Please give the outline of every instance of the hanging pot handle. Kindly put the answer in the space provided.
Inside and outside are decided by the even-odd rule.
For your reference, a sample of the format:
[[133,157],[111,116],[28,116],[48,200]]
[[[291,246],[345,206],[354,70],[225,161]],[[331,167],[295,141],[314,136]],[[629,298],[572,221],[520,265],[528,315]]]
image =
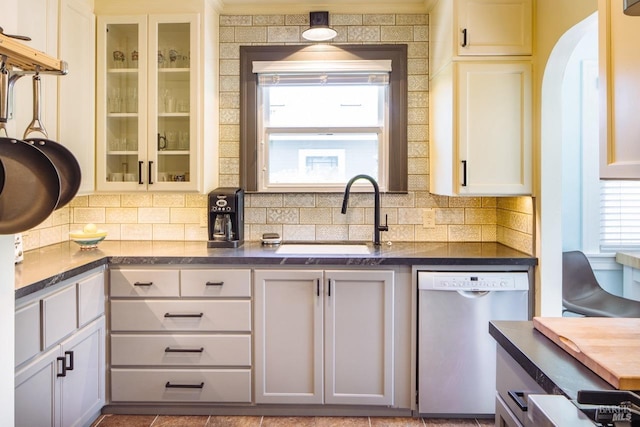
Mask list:
[[26,139],[28,135],[32,132],[38,132],[42,134],[45,138],[49,138],[46,130],[40,119],[41,115],[40,101],[41,95],[40,76],[37,71],[33,76],[33,118],[31,122],[25,131],[23,139]]
[[5,66],[6,57],[2,55],[2,62],[0,65],[0,130],[4,132],[4,136],[8,138],[8,133],[6,127],[7,120],[8,114],[8,102],[9,80],[9,73]]

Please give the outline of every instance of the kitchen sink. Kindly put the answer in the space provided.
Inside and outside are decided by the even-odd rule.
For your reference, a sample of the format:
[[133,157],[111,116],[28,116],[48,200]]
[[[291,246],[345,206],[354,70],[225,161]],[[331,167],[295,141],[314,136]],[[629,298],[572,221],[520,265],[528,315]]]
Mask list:
[[283,244],[274,252],[277,254],[317,254],[315,255],[324,254],[347,255],[367,254],[371,253],[370,248],[365,244],[347,244],[313,243],[286,243],[288,244]]

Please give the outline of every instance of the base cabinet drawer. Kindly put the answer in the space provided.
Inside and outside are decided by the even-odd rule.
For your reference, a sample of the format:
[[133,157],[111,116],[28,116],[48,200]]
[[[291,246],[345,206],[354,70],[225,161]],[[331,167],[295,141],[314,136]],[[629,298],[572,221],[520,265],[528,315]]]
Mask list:
[[177,369],[151,369],[141,370],[112,368],[111,373],[111,394],[113,402],[206,402],[247,403],[251,401],[251,369],[218,370],[214,369],[183,370]]
[[110,273],[110,293],[111,297],[178,297],[180,288],[179,275],[179,270],[130,269],[112,269]]
[[250,270],[231,270],[211,269],[199,270],[181,270],[181,296],[186,297],[251,297],[251,274]]
[[185,335],[181,334],[165,335],[151,335],[135,334],[127,335],[111,334],[111,364],[115,366],[169,366],[182,365],[213,366],[251,366],[251,335]]
[[230,300],[199,301],[164,300],[111,300],[111,331],[118,331],[251,331],[251,300],[238,301]]

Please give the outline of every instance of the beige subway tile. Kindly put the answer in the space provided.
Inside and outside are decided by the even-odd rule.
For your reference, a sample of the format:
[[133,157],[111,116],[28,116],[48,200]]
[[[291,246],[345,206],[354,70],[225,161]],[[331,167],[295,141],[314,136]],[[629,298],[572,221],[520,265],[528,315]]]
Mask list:
[[184,229],[185,227],[185,235],[184,239],[187,241],[208,241],[208,231],[207,227],[200,227],[199,225],[189,224],[185,224]]
[[[382,207],[380,214],[380,222],[383,226],[385,222],[385,216],[387,219],[389,224],[399,224],[398,214],[399,215],[398,211],[403,209],[392,208],[388,208]],[[373,208],[365,208],[365,224],[371,224],[373,228],[374,221],[375,209]]]
[[337,194],[323,193],[316,194],[316,207],[341,207],[342,205],[343,197],[343,193]]
[[299,208],[299,224],[332,224],[332,215],[331,208]]
[[407,52],[407,58],[428,58],[428,42],[424,41],[425,42],[413,42],[407,43],[408,47]]
[[70,208],[67,206],[53,211],[50,216],[52,226],[58,226],[66,224],[69,224],[71,215]]
[[294,240],[301,241],[311,241],[315,239],[315,225],[303,225],[283,224],[283,234],[282,239],[289,241]]
[[185,199],[184,194],[177,194],[173,193],[169,194],[161,193],[155,193],[153,196],[153,207],[185,207]]
[[409,124],[418,125],[428,125],[428,110],[425,108],[408,108],[407,115],[407,119]]
[[220,76],[220,85],[219,87],[221,92],[239,92],[239,81],[238,76]]
[[250,207],[244,209],[244,215],[245,223],[250,224],[266,224],[266,208],[258,208]]
[[349,225],[349,241],[371,241],[373,237],[373,225]]
[[496,213],[496,209],[492,208],[464,208],[465,215],[464,224],[496,224],[497,217]]
[[533,254],[533,237],[534,236],[503,227],[499,226],[497,228],[497,241],[507,246],[531,255]]
[[435,208],[435,221],[437,225],[465,224],[464,209],[456,208]]
[[[241,43],[219,43],[219,47],[220,59],[240,59],[240,49]],[[234,38],[235,36],[235,30],[234,32]]]
[[363,25],[379,25],[392,26],[396,24],[395,19],[396,21],[396,15],[392,14],[364,14],[363,17]]
[[33,229],[22,233],[23,245],[23,250],[26,251],[36,249],[41,247],[40,242],[40,230]]
[[105,222],[110,224],[131,223],[138,223],[138,208],[106,208],[105,213],[106,215]]
[[[408,75],[421,76],[428,76],[428,62],[427,58],[415,58],[411,59],[408,59],[408,63],[407,65],[408,71]],[[409,96],[410,96],[413,91],[409,91]],[[424,93],[428,93],[427,91],[423,91]]]
[[495,197],[482,197],[482,201],[481,204],[483,208],[496,208],[497,206],[497,198]]
[[429,174],[429,159],[426,157],[410,157],[408,160],[408,174]]
[[170,208],[170,222],[173,224],[199,224],[201,216],[202,208]]
[[296,26],[279,26],[277,27],[268,27],[267,37],[268,43],[287,43],[298,42],[300,39],[300,28]]
[[283,194],[251,194],[248,198],[250,201],[250,207],[283,207]]
[[121,207],[151,207],[153,204],[153,195],[150,193],[136,193],[134,194],[123,194],[121,197]]
[[76,196],[70,201],[68,205],[70,208],[79,207],[88,207],[89,205],[89,196]]
[[485,242],[496,242],[497,240],[497,226],[494,224],[484,224],[486,225],[482,225],[482,241]]
[[428,15],[424,14],[397,14],[395,21],[396,25],[420,25],[424,26],[428,24]]
[[415,192],[415,206],[423,208],[431,208],[440,207],[445,208],[449,206],[449,197],[435,194],[427,192]]
[[[388,241],[395,242],[410,242],[414,241],[415,235],[415,225],[399,225],[395,224],[397,225],[390,226],[388,231],[384,232],[381,232],[380,237],[381,244],[384,246]],[[373,231],[371,228],[371,233],[373,236]]]
[[429,27],[424,25],[420,25],[418,26],[414,26],[413,29],[413,34],[414,36],[413,41],[420,42],[428,42],[429,38]]
[[121,200],[120,195],[116,194],[95,194],[89,196],[89,207],[117,207],[121,205]]
[[315,230],[316,234],[315,239],[321,241],[345,241],[349,239],[348,229],[348,225],[317,225]]
[[452,207],[478,207],[478,208],[482,206],[482,197],[451,197],[449,200],[449,206]]
[[363,26],[363,15],[359,14],[330,14],[330,25],[335,27],[340,25],[345,26]]
[[242,44],[253,43],[267,43],[267,27],[263,26],[253,26],[249,27],[235,27],[235,41]]
[[249,235],[245,236],[245,240],[260,241],[264,233],[277,233],[282,239],[283,233],[283,224],[251,224]]
[[42,247],[62,242],[68,240],[68,232],[63,237],[63,229],[68,230],[68,227],[58,226],[51,227],[40,229],[40,242],[41,247]]
[[284,207],[305,207],[309,208],[311,207],[315,207],[315,195],[311,193],[291,193],[289,194],[284,194]]
[[398,224],[406,224],[423,225],[423,208],[404,208],[398,210]]
[[413,91],[408,93],[408,106],[415,108],[421,108],[428,109],[428,101],[429,99],[427,91]]
[[153,208],[138,208],[138,223],[143,224],[170,223],[170,209],[167,207],[155,207]]
[[219,156],[222,157],[235,158],[239,158],[239,144],[237,141],[227,142],[222,142],[222,140],[219,144]]
[[[285,20],[284,25],[297,26],[309,26],[310,23],[309,18],[309,14],[287,14],[289,15],[285,15]],[[331,20],[331,15],[330,18]]]
[[219,162],[220,174],[240,174],[240,160],[237,158],[232,158],[220,157]]
[[[239,133],[240,129],[239,125],[220,125],[220,132],[219,136],[221,142],[232,142],[235,144],[227,144],[228,147],[233,148],[232,153],[235,153],[235,156],[239,156]],[[220,149],[222,154],[226,154],[226,152],[222,151],[223,145],[224,144],[220,144]]]
[[198,208],[208,208],[208,194],[192,194],[188,193],[190,194],[185,194],[185,207]]
[[73,218],[72,218],[75,223],[80,223],[84,224],[91,223],[105,223],[105,208],[74,208],[73,211]]
[[121,224],[121,240],[152,240],[153,235],[152,232],[152,224]]
[[428,77],[425,75],[409,75],[407,78],[407,86],[409,91],[428,91]]
[[280,14],[276,15],[253,15],[253,25],[262,26],[280,26],[285,24],[285,16]]
[[341,207],[339,208],[332,208],[332,224],[361,224],[365,223],[365,208],[348,208],[346,214],[341,214]]
[[220,108],[235,108],[240,109],[240,102],[239,93],[233,92],[224,92],[226,93],[221,93],[219,97],[220,101]]
[[227,125],[235,125],[240,123],[239,116],[239,109],[220,109],[219,114],[220,120],[220,124]]
[[380,27],[376,26],[361,26],[357,27],[348,27],[348,42],[361,42],[365,41],[370,42],[380,41]]
[[221,174],[220,176],[219,174],[219,187],[239,187],[239,175],[235,174],[236,175],[225,175]]
[[218,37],[218,43],[233,43],[235,40],[235,32],[233,27],[221,27],[219,28]]
[[220,15],[219,24],[221,27],[226,26],[250,26],[253,24],[252,15]]
[[482,229],[480,225],[448,225],[448,240],[452,242],[480,242],[482,239]]
[[422,144],[423,150],[419,152],[421,156],[428,155],[427,145],[426,142],[428,139],[428,125],[408,125],[407,130],[407,137],[409,142],[419,142]]
[[123,226],[119,223],[115,223],[113,224],[99,224],[98,228],[106,231],[107,233],[105,240],[122,240],[121,237],[121,226]]
[[415,240],[422,242],[446,242],[448,239],[448,225],[436,225],[436,228],[426,228],[418,226],[415,227]]
[[408,42],[413,41],[414,37],[413,32],[413,26],[380,26],[380,40],[383,42]]
[[267,224],[273,224],[275,223],[280,224],[299,224],[299,208],[284,208],[274,207],[272,208],[267,208]]
[[184,240],[184,224],[153,224],[152,231],[152,240],[164,240],[175,241]]
[[417,174],[415,175],[408,175],[408,191],[429,191],[429,176],[425,174]]
[[386,193],[381,195],[381,202],[382,206],[389,208],[390,207],[398,207],[396,208],[405,207],[415,207],[415,193],[402,194]]
[[[239,59],[227,59],[221,60],[219,68],[221,76],[239,76]],[[222,108],[226,107],[222,103],[222,99],[220,107]]]
[[497,212],[497,224],[504,227],[517,231],[529,234],[533,234],[533,217],[534,216],[517,212],[498,209]]

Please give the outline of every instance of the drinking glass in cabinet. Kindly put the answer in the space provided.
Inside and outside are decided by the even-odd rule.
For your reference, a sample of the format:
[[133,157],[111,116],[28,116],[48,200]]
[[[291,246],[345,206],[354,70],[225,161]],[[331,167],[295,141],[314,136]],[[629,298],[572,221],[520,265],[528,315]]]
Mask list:
[[139,53],[136,47],[131,52],[131,57],[130,68],[138,68]]
[[178,143],[178,149],[181,150],[188,150],[189,148],[189,132],[185,131],[181,131],[179,132]]
[[116,48],[113,52],[113,68],[123,68],[125,67],[125,63],[126,57],[124,51],[120,48]]
[[126,111],[129,113],[137,113],[138,103],[137,88],[133,87],[127,88],[126,108],[127,106]]

